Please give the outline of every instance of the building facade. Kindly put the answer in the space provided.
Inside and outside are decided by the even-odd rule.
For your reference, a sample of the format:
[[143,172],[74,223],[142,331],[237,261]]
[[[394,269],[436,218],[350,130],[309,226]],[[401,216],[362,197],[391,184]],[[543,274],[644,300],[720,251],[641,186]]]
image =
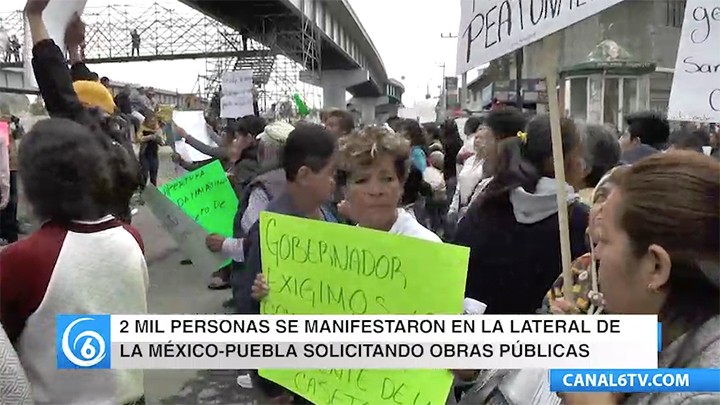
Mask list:
[[[160,105],[164,105],[173,106],[177,108],[189,110],[202,109],[206,108],[209,104],[207,100],[201,99],[195,94],[185,94],[174,91],[153,88],[154,96],[155,101]],[[130,86],[136,89],[142,87],[137,85],[127,83],[111,81],[109,88],[113,95],[117,94],[127,86]]]
[[[608,40],[615,42],[638,62],[655,64],[654,71],[641,77],[636,83],[628,80],[625,87],[637,92],[638,102],[627,103],[619,102],[617,110],[608,116],[607,121],[616,121],[618,116],[645,108],[666,111],[668,102],[685,8],[685,0],[626,0],[602,12],[588,18],[560,32],[561,46],[558,63],[561,70],[584,63],[601,41]],[[510,87],[508,82],[515,78],[515,67],[514,58],[511,54],[492,63],[485,73],[468,85],[466,109],[477,110],[489,104],[493,98],[515,97],[507,94],[509,86],[513,92],[514,82]],[[522,75],[529,86],[543,79],[545,58],[542,41],[525,46]],[[565,79],[561,78],[560,101],[566,113],[571,109],[567,102],[582,102],[583,94],[573,91],[572,97],[563,95]],[[588,102],[594,90],[589,82],[586,88]],[[582,81],[574,82],[574,89],[582,88]],[[542,94],[532,96],[538,98],[539,105],[543,98]],[[618,79],[619,87],[626,81]],[[610,99],[617,96],[608,93]],[[603,86],[603,94],[608,90]],[[541,85],[534,90],[542,89]],[[524,91],[534,91],[529,88]]]

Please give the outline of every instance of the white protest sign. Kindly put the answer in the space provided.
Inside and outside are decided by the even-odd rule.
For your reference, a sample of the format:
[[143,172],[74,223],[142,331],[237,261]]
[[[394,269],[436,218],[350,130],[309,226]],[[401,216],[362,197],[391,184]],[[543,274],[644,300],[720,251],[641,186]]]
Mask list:
[[143,197],[148,207],[161,223],[163,227],[178,244],[183,252],[193,263],[196,268],[204,270],[211,269],[220,269],[228,259],[218,253],[214,253],[208,250],[205,243],[205,239],[208,234],[203,228],[189,217],[175,204],[166,197],[154,185],[148,185],[143,193]]
[[462,74],[474,68],[494,60],[512,51],[534,42],[580,21],[624,0],[461,0],[461,19],[458,34],[457,61],[457,75]]
[[253,101],[253,96],[251,93],[241,94],[231,96],[221,96],[221,111],[220,118],[230,118],[234,119],[254,114]]
[[[65,33],[68,24],[76,13],[81,14],[85,7],[87,0],[50,0],[42,15],[43,20],[49,36],[61,50],[65,55],[66,51],[64,41]],[[23,66],[25,81],[33,87],[37,88],[37,84],[32,66],[32,54],[33,42],[31,37],[27,20],[25,17],[24,57]]]
[[669,102],[668,115],[669,120],[703,122],[720,122],[720,0],[688,0],[686,8]]
[[[212,146],[217,146],[207,133],[207,126],[203,111],[173,111],[173,122],[178,126],[184,129],[190,136],[207,145]],[[199,151],[182,141],[176,141],[175,146],[176,152],[182,156],[185,160],[189,160],[193,162],[201,161],[211,159],[211,157]]]
[[237,118],[254,114],[253,103],[253,96],[252,92],[253,86],[253,74],[252,70],[238,70],[224,73],[222,79],[221,118]]

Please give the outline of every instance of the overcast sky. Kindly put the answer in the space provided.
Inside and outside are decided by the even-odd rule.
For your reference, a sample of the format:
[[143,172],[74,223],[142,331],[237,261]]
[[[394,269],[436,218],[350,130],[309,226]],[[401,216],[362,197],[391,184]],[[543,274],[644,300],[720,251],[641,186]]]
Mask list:
[[[379,52],[390,77],[400,80],[406,85],[405,104],[409,106],[416,100],[424,99],[428,85],[432,94],[437,96],[442,79],[444,63],[447,75],[452,75],[455,70],[456,39],[441,39],[442,34],[456,34],[459,24],[460,0],[349,0],[352,6]],[[161,61],[98,65],[94,69],[100,74],[115,80],[182,92],[191,92],[196,85],[197,77],[205,72],[205,62],[201,60],[184,60],[180,61]],[[138,6],[149,5],[149,0],[88,0],[88,7],[99,7],[118,4]],[[0,4],[0,12],[22,9],[26,0],[2,0]],[[183,5],[172,0],[158,1],[180,9]]]

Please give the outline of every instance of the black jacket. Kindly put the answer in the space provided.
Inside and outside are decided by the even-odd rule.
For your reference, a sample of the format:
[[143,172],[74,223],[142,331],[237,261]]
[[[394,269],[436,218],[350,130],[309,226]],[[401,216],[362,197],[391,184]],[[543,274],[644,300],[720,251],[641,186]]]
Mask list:
[[125,92],[120,92],[115,98],[114,100],[117,107],[123,114],[132,114],[132,107],[129,94],[123,93]]
[[[454,243],[471,248],[467,275],[465,296],[487,304],[486,314],[534,314],[541,306],[543,298],[562,270],[557,213],[535,224],[521,224],[516,221],[512,206],[508,197],[479,207],[474,203],[458,225]],[[573,203],[568,208],[572,260],[587,252],[585,241],[585,233],[588,223],[588,207],[581,203]]]
[[[34,44],[32,63],[36,80],[48,114],[54,118],[66,118],[100,131],[124,147],[127,153],[126,158],[134,164],[133,170],[137,169],[137,185],[141,184],[139,168],[133,149],[131,141],[119,127],[119,123],[123,122],[122,117],[102,118],[98,111],[85,108],[81,103],[73,88],[73,76],[83,81],[90,71],[84,63],[76,63],[69,69],[62,51],[50,38]],[[116,216],[128,222],[130,221],[130,197],[120,196],[113,211]]]

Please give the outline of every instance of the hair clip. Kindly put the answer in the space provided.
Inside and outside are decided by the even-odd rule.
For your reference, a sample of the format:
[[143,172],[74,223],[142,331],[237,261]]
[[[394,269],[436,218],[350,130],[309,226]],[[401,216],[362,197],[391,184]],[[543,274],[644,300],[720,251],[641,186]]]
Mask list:
[[526,144],[527,142],[527,133],[523,131],[518,131],[517,136],[520,140],[522,144]]

